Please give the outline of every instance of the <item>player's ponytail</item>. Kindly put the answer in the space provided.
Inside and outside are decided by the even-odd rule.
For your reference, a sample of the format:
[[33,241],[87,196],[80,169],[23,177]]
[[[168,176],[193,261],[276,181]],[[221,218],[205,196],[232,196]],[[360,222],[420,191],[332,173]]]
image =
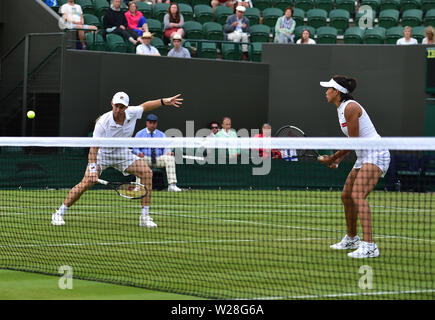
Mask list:
[[354,100],[353,96],[349,94],[352,93],[355,89],[357,85],[357,81],[353,78],[349,78],[342,76],[334,76],[333,78],[335,82],[336,82],[340,85],[348,90],[349,92],[345,94],[340,92],[341,100],[343,102],[349,100]]

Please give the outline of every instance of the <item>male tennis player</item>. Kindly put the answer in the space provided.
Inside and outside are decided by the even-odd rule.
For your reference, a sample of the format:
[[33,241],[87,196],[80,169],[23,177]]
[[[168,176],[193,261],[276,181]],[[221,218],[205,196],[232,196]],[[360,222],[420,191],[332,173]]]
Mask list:
[[[152,171],[142,159],[135,155],[127,148],[107,148],[91,147],[88,156],[88,165],[83,180],[70,190],[63,204],[52,216],[52,224],[58,226],[66,224],[63,217],[66,212],[81,196],[86,191],[96,183],[101,172],[108,167],[113,167],[125,175],[132,174],[141,179],[141,183],[145,185],[149,191],[146,197],[141,199],[141,203],[142,207],[139,225],[145,227],[158,227],[149,215],[149,209],[152,186]],[[182,104],[183,99],[178,95],[168,98],[164,98],[145,102],[138,106],[129,106],[129,96],[123,92],[117,92],[113,97],[111,102],[112,110],[100,116],[97,120],[93,134],[93,137],[131,137],[135,128],[136,121],[142,117],[143,112],[147,112],[164,105],[178,107]]]
[[[368,258],[380,256],[377,245],[373,242],[370,207],[366,199],[377,183],[380,177],[384,177],[388,169],[390,161],[390,154],[388,150],[356,150],[357,159],[345,182],[341,197],[344,206],[347,228],[347,234],[340,242],[331,246],[331,248],[340,250],[347,249],[358,249],[347,255],[353,258]],[[326,92],[326,98],[328,102],[334,104],[337,108],[339,123],[344,134],[349,137],[380,138],[366,111],[351,95],[357,84],[355,79],[339,76],[335,76],[327,82],[320,82],[320,86],[328,88]],[[341,149],[330,156],[324,155],[319,161],[331,168],[335,168],[351,151]],[[357,218],[358,214],[363,232],[363,242],[357,234]]]

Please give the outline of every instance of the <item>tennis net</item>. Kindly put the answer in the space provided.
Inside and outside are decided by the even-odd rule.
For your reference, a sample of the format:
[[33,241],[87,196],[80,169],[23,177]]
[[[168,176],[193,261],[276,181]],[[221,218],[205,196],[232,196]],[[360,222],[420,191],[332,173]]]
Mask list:
[[[435,290],[435,226],[435,138],[384,138],[380,139],[340,138],[241,138],[237,139],[197,138],[128,138],[109,139],[77,138],[0,138],[0,268],[58,275],[66,266],[72,270],[73,278],[94,280],[214,299],[433,299]],[[106,150],[107,167],[99,178],[111,184],[96,183],[60,216],[65,224],[52,225],[53,213],[58,212],[74,186],[81,181],[88,165],[89,152],[95,147]],[[149,162],[154,173],[139,181],[132,175],[123,175],[109,165],[125,161],[134,152],[140,156],[142,150],[145,159],[156,153],[157,163]],[[115,183],[137,182],[149,187],[147,195],[140,200],[125,199],[117,194]],[[338,149],[351,151],[334,170],[317,161],[317,153],[332,156]],[[382,159],[379,166],[364,165],[351,182],[348,176],[356,161],[356,152],[362,157]],[[387,173],[376,183],[377,177],[383,173],[378,167],[385,164],[383,150],[389,150],[391,160],[386,163]],[[148,218],[140,205],[151,194]],[[337,245],[346,234],[353,236],[354,231],[360,236],[360,243],[353,237]],[[159,158],[166,154],[168,160],[159,163]]]

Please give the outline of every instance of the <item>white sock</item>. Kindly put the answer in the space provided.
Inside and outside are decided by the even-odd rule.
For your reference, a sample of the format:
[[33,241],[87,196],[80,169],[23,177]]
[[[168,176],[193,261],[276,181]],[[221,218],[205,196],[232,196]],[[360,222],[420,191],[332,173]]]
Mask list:
[[68,207],[63,204],[62,204],[58,211],[59,211],[60,215],[64,216],[63,215],[67,212],[65,211],[70,207]]
[[149,206],[142,206],[141,211],[141,216],[148,216],[149,214]]

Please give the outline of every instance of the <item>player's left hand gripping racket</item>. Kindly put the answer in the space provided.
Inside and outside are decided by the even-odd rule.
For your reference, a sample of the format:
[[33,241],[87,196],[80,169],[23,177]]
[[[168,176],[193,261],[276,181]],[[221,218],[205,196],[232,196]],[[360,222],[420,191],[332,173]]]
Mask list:
[[144,197],[148,194],[148,192],[147,188],[143,185],[139,183],[135,182],[123,183],[125,182],[110,182],[100,179],[98,179],[98,183],[109,186],[110,187],[114,190],[122,197],[129,199],[140,199]]

